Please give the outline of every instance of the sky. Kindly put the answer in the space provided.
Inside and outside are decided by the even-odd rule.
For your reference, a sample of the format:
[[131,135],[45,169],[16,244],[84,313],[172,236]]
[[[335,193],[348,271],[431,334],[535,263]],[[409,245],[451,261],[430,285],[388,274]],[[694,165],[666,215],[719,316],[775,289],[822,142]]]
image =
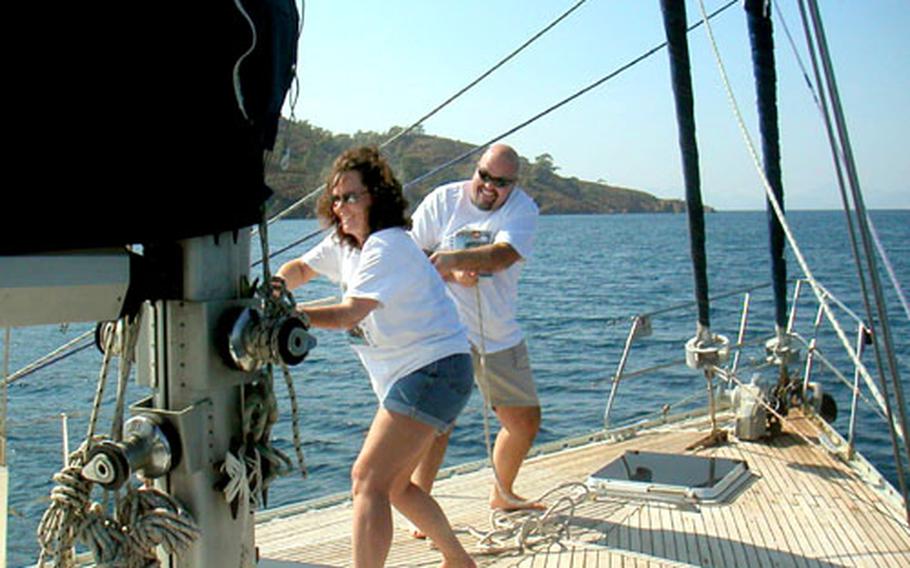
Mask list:
[[[309,0],[304,7],[304,27],[298,47],[299,94],[293,117],[337,133],[385,132],[393,126],[407,126],[453,95],[574,5],[579,0]],[[422,125],[426,133],[476,144],[485,143],[666,41],[658,0],[587,0],[552,30]],[[604,84],[503,140],[529,160],[549,153],[560,174],[646,191],[663,198],[684,198],[684,186],[667,54],[664,49]],[[909,0],[820,0],[820,7],[865,202],[869,208],[910,208],[910,160],[904,146],[910,135],[910,8]],[[838,209],[841,201],[823,123],[780,19],[790,31],[803,64],[812,77],[797,0],[779,0],[774,11],[783,180],[787,209]],[[721,210],[754,210],[766,207],[763,185],[729,102],[704,26],[689,34],[703,203]],[[712,21],[712,27],[734,95],[753,143],[760,149],[746,21],[739,2]],[[698,0],[686,1],[689,24],[702,18]],[[725,4],[727,0],[703,0],[708,13]]]

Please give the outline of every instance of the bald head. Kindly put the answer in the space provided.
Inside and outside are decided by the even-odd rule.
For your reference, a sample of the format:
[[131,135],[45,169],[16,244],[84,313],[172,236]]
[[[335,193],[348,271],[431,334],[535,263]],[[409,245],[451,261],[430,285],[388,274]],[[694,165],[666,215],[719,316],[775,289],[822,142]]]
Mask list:
[[494,161],[511,171],[510,178],[516,178],[518,174],[520,166],[519,156],[515,150],[509,145],[499,143],[493,145],[486,150],[480,161],[481,163],[485,161],[490,162]]
[[520,165],[518,153],[511,147],[505,144],[494,144],[484,152],[479,161],[471,182],[470,190],[472,203],[480,209],[490,211],[495,210],[503,205],[514,187],[518,174]]

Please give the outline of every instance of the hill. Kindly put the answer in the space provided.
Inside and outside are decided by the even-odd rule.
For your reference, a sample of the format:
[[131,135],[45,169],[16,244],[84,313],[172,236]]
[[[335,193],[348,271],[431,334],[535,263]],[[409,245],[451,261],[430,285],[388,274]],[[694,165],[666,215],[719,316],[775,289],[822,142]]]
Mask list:
[[[346,148],[357,145],[378,145],[404,130],[396,126],[385,133],[359,131],[352,135],[332,133],[303,121],[293,123],[282,121],[273,159],[267,170],[267,182],[276,193],[269,205],[269,213],[277,213],[324,183],[333,159]],[[582,214],[660,212],[677,213],[685,210],[684,202],[677,199],[661,199],[643,191],[561,176],[556,173],[558,169],[548,153],[531,160],[521,157],[520,185],[537,201],[542,214]],[[406,183],[471,150],[475,145],[426,134],[418,128],[382,149],[399,179]],[[473,156],[408,188],[407,196],[412,205],[416,204],[434,187],[445,182],[468,178],[472,175],[477,156]],[[315,199],[310,199],[292,215],[300,217],[312,217]]]

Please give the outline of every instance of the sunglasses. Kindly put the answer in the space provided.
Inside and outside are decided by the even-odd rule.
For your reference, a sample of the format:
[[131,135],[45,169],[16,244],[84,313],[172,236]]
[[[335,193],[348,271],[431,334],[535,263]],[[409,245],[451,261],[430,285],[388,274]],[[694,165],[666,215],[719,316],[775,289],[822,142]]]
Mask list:
[[498,188],[504,188],[514,184],[516,180],[510,178],[493,176],[486,170],[478,167],[477,173],[481,180],[485,183],[491,184]]
[[331,195],[331,203],[332,207],[339,206],[343,204],[356,204],[367,193],[365,192],[355,193],[351,192],[340,195]]

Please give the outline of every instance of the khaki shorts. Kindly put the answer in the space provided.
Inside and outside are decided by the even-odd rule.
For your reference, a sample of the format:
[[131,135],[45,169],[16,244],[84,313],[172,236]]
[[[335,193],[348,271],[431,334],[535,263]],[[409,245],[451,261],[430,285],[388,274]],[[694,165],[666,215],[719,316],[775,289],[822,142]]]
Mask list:
[[530,365],[527,346],[524,340],[514,347],[486,355],[483,367],[479,352],[472,347],[472,355],[475,379],[485,398],[488,398],[492,406],[521,407],[535,407],[540,405]]

